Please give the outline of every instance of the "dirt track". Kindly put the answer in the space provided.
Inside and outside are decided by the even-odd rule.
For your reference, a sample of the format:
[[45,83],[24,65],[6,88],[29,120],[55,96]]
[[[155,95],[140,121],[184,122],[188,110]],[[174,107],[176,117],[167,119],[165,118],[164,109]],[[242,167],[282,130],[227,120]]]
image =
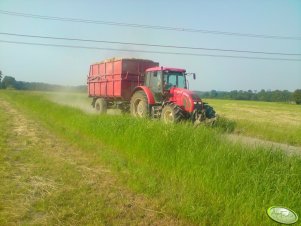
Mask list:
[[[157,201],[146,197],[140,194],[135,194],[122,184],[110,169],[103,165],[91,166],[92,156],[83,152],[60,138],[56,136],[47,130],[40,124],[29,118],[8,102],[0,97],[0,105],[4,110],[10,119],[10,127],[8,144],[12,150],[21,151],[26,147],[41,151],[51,159],[62,162],[64,164],[75,166],[80,173],[82,178],[84,178],[84,183],[89,183],[99,195],[105,197],[105,205],[114,210],[114,216],[109,219],[103,219],[103,222],[108,222],[104,225],[191,225],[165,213],[160,207]],[[51,190],[55,190],[57,185],[51,179],[39,177],[35,175],[31,175],[32,188],[41,192]],[[32,200],[37,198],[32,195],[23,200],[24,203],[20,203],[20,208],[31,205]],[[37,219],[32,222],[42,225],[44,221]],[[20,165],[22,171],[29,170],[26,165]],[[21,139],[13,139],[16,136]],[[45,213],[49,215],[54,213]],[[26,140],[25,144],[22,140]],[[38,193],[36,191],[32,194]]]

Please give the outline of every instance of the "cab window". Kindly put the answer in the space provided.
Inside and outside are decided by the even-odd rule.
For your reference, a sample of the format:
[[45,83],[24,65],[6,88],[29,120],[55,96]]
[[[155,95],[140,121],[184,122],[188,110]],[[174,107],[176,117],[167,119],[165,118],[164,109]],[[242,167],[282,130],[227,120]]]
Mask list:
[[165,72],[164,75],[164,89],[167,90],[173,87],[184,88],[186,88],[186,83],[185,76],[180,72]]

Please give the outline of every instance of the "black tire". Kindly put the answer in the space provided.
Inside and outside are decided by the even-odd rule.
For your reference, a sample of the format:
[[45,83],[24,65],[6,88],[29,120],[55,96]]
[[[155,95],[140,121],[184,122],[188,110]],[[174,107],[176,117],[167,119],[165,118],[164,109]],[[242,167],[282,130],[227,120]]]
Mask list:
[[211,119],[211,118],[215,118],[216,116],[215,112],[216,113],[214,109],[210,105],[206,104],[204,104],[206,118]]
[[149,116],[148,101],[146,94],[142,91],[139,91],[135,92],[131,99],[130,104],[130,109],[131,113],[134,117],[145,118]]
[[162,111],[161,116],[162,121],[167,124],[171,123],[175,123],[181,121],[184,117],[183,110],[178,106],[172,103],[165,105]]
[[95,103],[95,108],[96,112],[100,113],[101,114],[105,114],[107,111],[107,104],[106,100],[102,98],[98,98]]

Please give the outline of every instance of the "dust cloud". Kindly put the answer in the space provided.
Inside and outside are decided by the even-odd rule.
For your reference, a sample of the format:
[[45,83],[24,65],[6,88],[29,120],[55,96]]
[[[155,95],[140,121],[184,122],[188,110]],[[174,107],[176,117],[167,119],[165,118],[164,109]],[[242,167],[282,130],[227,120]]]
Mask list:
[[[92,106],[91,104],[92,102],[92,98],[89,98],[86,93],[82,93],[62,92],[57,92],[53,93],[47,93],[47,98],[51,101],[58,104],[67,106],[79,109],[84,112],[90,114],[98,114]],[[119,110],[112,109],[108,109],[107,113],[111,115],[117,115],[121,114],[121,111]]]
[[47,94],[47,98],[51,101],[58,104],[68,106],[79,109],[86,113],[92,114],[96,114],[96,113],[95,109],[91,106],[92,99],[88,97],[86,93],[79,93],[61,92],[57,92],[55,93],[49,93]]

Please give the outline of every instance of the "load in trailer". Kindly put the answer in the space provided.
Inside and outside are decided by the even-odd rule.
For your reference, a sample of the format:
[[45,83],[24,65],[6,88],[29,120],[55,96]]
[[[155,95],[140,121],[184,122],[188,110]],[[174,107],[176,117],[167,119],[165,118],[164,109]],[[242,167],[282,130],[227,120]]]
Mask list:
[[187,74],[185,69],[166,67],[159,66],[159,63],[149,60],[142,59],[122,58],[121,59],[113,58],[91,65],[87,83],[88,83],[88,94],[92,99],[92,106],[100,113],[105,113],[108,108],[117,108],[125,111],[130,111],[133,116],[138,117],[143,117],[160,118],[166,123],[171,123],[183,120],[188,119],[194,122],[214,121],[215,117],[215,112],[212,107],[202,101],[198,95],[187,89],[187,84],[186,75],[192,75],[195,80],[195,74],[191,74]]

